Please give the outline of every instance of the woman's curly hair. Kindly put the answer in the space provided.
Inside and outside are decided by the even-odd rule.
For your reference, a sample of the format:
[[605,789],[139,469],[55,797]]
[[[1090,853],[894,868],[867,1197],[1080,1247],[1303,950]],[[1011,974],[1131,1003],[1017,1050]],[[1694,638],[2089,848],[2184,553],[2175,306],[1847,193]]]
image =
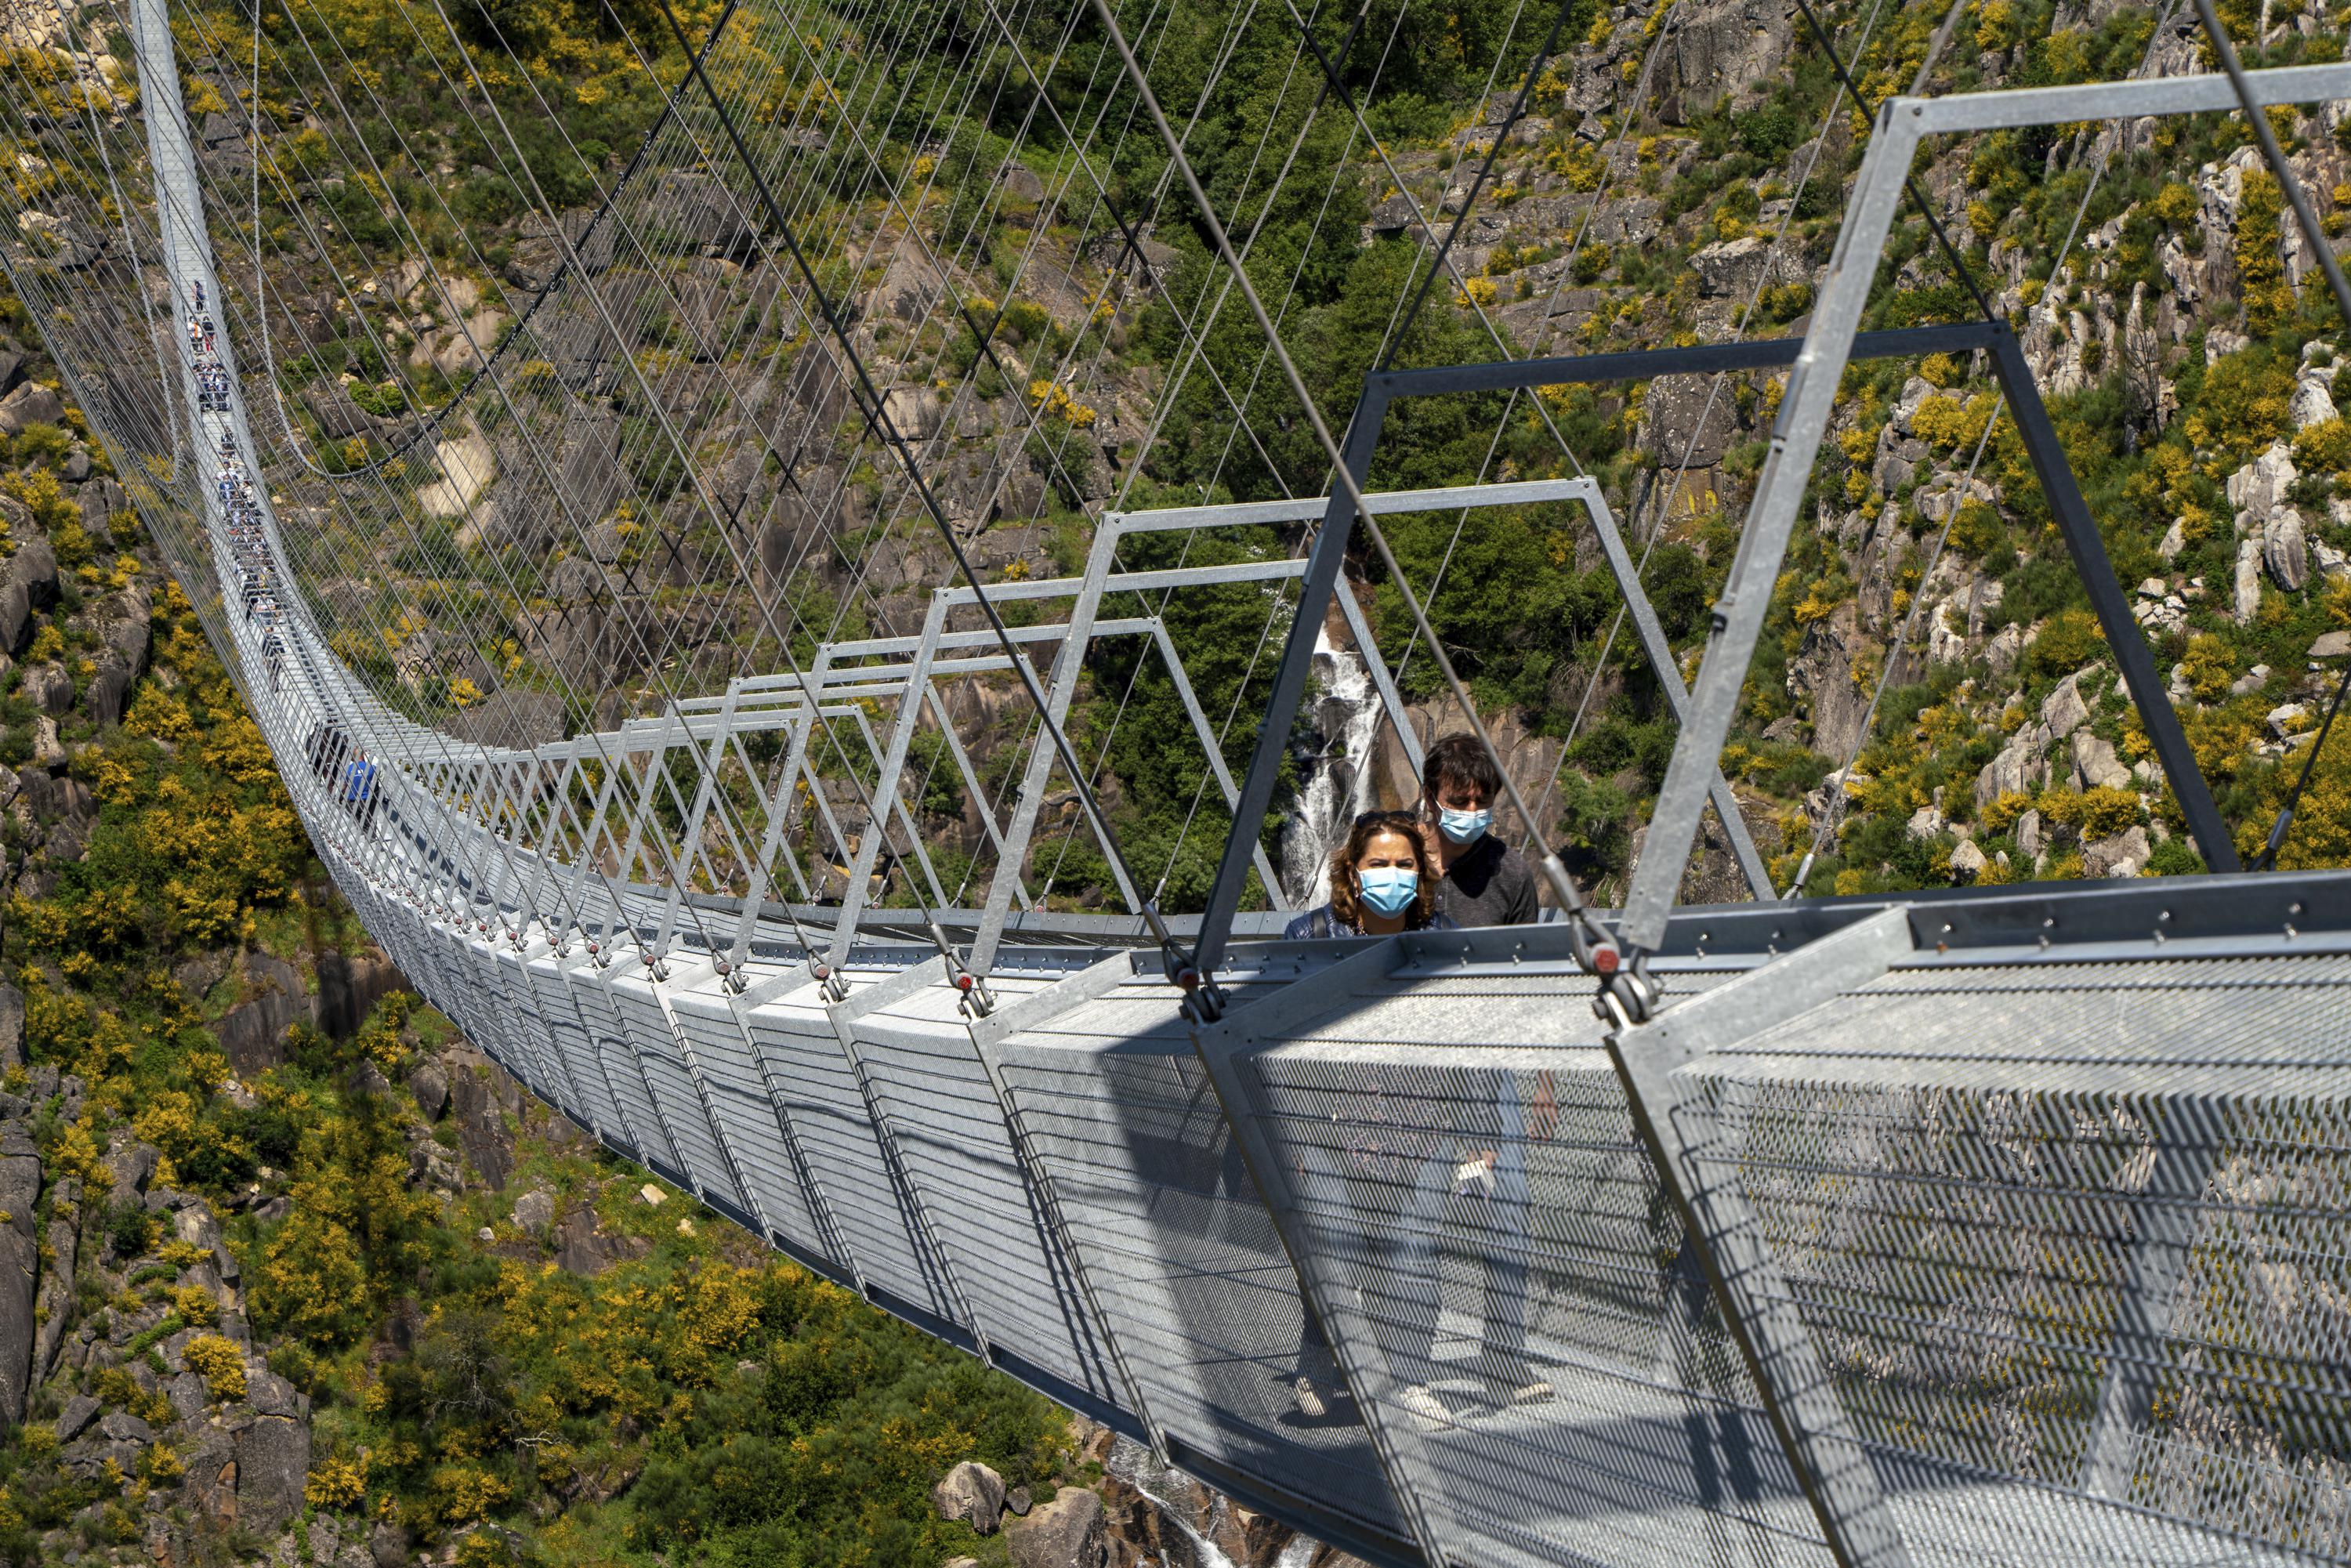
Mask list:
[[1330,865],[1331,904],[1334,920],[1354,930],[1364,929],[1363,914],[1356,880],[1356,868],[1374,837],[1392,832],[1402,835],[1413,844],[1418,880],[1414,902],[1405,911],[1407,930],[1426,926],[1435,914],[1436,879],[1429,874],[1426,843],[1418,819],[1405,811],[1366,812],[1356,819],[1346,839],[1332,853]]

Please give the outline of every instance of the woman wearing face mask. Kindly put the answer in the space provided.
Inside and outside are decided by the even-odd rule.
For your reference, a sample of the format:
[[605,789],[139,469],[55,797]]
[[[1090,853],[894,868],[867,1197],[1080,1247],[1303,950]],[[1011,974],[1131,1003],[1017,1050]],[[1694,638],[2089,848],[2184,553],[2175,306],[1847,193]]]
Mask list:
[[[1392,935],[1408,930],[1451,927],[1454,923],[1437,910],[1434,879],[1421,875],[1427,855],[1418,822],[1410,812],[1372,812],[1357,817],[1346,840],[1331,854],[1331,901],[1293,919],[1284,930],[1288,940]],[[1348,1417],[1339,1407],[1341,1381],[1337,1363],[1311,1306],[1303,1311],[1293,1393],[1298,1412],[1311,1422]],[[1345,1188],[1327,1157],[1303,1152],[1295,1177],[1331,1204],[1345,1204]]]
[[1426,850],[1415,818],[1406,812],[1375,812],[1358,817],[1346,841],[1332,853],[1330,902],[1292,920],[1285,929],[1286,939],[1393,935],[1408,930],[1451,927],[1455,923],[1437,910],[1434,880],[1423,875]]

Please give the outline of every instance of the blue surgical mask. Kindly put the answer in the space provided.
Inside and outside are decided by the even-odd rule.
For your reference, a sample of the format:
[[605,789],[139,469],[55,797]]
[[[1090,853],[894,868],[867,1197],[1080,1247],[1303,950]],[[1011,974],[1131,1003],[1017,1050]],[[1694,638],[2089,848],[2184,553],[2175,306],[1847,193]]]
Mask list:
[[1362,869],[1358,873],[1359,887],[1364,903],[1383,915],[1395,915],[1413,904],[1417,889],[1417,875],[1415,870],[1392,867],[1374,867]]
[[1439,827],[1448,840],[1458,844],[1468,844],[1474,842],[1487,831],[1492,820],[1492,811],[1489,809],[1464,810],[1439,807]]

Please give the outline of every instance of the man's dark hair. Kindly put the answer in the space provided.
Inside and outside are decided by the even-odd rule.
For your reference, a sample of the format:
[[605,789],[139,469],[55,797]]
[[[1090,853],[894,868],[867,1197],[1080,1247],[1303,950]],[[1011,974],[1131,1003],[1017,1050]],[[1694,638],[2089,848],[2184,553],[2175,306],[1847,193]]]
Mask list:
[[1499,796],[1502,784],[1500,772],[1485,748],[1468,733],[1451,735],[1434,743],[1426,753],[1423,768],[1423,783],[1431,800],[1439,797],[1447,785],[1471,789],[1489,803]]

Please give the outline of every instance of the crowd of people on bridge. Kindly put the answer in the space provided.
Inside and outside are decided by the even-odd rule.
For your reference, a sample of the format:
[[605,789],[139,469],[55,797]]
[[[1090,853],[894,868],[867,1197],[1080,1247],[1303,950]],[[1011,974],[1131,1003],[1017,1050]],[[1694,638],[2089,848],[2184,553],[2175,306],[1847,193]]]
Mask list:
[[[264,526],[254,483],[243,458],[234,428],[224,420],[220,431],[214,488],[236,577],[238,599],[248,624],[258,628],[261,650],[273,691],[280,689],[287,647],[279,593],[280,577]],[[376,763],[362,750],[354,749],[341,729],[314,729],[308,753],[314,770],[347,811],[366,829],[372,831],[376,807]],[[200,403],[206,412],[226,413],[230,407],[228,371],[216,357],[214,328],[204,311],[204,287],[200,281],[192,288],[188,323]]]
[[285,649],[277,592],[278,578],[256,507],[253,484],[237,452],[235,435],[225,429],[221,437],[220,466],[214,476],[215,492],[238,578],[238,593],[247,621],[259,628],[262,651],[273,691],[279,689]]

